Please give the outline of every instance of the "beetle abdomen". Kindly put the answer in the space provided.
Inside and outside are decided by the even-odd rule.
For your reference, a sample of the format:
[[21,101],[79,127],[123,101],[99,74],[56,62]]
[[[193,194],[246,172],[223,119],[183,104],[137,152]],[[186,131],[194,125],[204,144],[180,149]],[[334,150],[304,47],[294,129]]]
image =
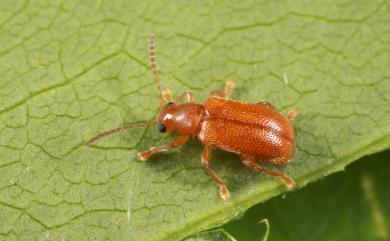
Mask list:
[[232,152],[250,154],[263,161],[271,160],[278,157],[282,157],[286,159],[291,159],[294,152],[294,141],[295,137],[293,128],[286,118],[275,110],[265,105],[259,104],[252,104],[229,100],[216,97],[210,97],[204,105],[206,112],[198,137],[202,143]]

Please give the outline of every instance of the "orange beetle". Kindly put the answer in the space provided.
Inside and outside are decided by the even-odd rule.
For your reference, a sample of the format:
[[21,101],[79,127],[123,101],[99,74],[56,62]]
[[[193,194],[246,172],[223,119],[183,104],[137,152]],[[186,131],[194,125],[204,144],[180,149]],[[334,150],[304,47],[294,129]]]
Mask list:
[[[196,136],[204,146],[201,156],[202,164],[208,174],[215,183],[219,185],[221,198],[226,200],[230,197],[230,193],[225,183],[214,171],[211,167],[211,152],[213,148],[217,148],[238,154],[242,162],[247,166],[273,176],[281,178],[289,189],[295,186],[294,180],[279,171],[272,171],[262,166],[261,162],[270,163],[283,168],[294,155],[295,141],[295,135],[294,128],[290,123],[295,117],[297,113],[296,109],[289,112],[286,117],[279,113],[273,105],[265,101],[254,104],[226,99],[233,89],[235,81],[231,81],[227,83],[225,91],[216,90],[211,93],[203,105],[195,103],[194,98],[191,92],[184,92],[173,102],[170,92],[161,89],[155,53],[155,37],[151,36],[149,42],[149,57],[152,72],[158,88],[160,104],[160,113],[158,119],[140,124],[128,124],[102,133],[89,140],[87,144],[91,144],[99,139],[117,132],[131,128],[140,128],[149,127],[156,124],[158,129],[161,133],[174,131],[180,134],[168,144],[163,146],[153,147],[146,151],[137,153],[139,159],[145,161],[153,155],[160,152],[164,152],[181,146],[192,136]],[[187,103],[181,103],[183,98],[187,99]]]

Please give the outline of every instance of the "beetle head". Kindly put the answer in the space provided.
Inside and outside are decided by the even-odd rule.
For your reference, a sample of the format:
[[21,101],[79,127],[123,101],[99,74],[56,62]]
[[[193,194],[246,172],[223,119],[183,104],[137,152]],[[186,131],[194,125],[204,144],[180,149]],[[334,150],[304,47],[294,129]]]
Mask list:
[[167,131],[168,131],[172,130],[171,126],[172,118],[172,113],[173,113],[176,106],[173,102],[167,102],[160,113],[159,117],[157,121],[157,129],[158,129],[160,133],[164,133]]

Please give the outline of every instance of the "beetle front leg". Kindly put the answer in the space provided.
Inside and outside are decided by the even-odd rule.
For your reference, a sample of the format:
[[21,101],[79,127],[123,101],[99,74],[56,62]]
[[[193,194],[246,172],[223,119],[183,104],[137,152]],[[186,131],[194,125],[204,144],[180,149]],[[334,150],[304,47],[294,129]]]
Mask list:
[[211,163],[211,150],[209,146],[207,145],[205,145],[202,151],[201,158],[202,164],[205,169],[207,173],[216,184],[219,185],[220,191],[220,195],[223,200],[228,200],[230,196],[230,193],[224,181],[219,177],[217,175],[211,167],[210,165]]
[[143,161],[147,160],[149,158],[153,155],[157,153],[162,152],[168,151],[174,148],[177,148],[181,146],[188,140],[189,136],[177,136],[176,138],[171,141],[172,142],[168,144],[163,146],[153,147],[151,148],[147,151],[137,153],[138,158]]
[[279,177],[286,185],[288,189],[291,189],[295,187],[296,185],[295,181],[286,175],[281,172],[273,171],[267,169],[262,166],[258,163],[256,161],[255,157],[254,157],[250,155],[241,154],[240,157],[241,161],[247,166],[253,169],[255,169],[263,172],[269,175]]

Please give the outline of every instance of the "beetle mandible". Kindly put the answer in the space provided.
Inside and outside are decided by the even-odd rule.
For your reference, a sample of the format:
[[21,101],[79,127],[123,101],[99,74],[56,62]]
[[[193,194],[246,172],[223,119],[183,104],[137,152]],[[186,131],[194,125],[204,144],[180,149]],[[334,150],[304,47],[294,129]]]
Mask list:
[[[194,98],[191,92],[184,92],[174,101],[169,91],[162,91],[157,66],[155,46],[156,41],[153,34],[149,39],[149,60],[152,73],[158,89],[160,108],[160,113],[157,119],[140,124],[130,124],[121,126],[99,134],[91,139],[86,143],[90,144],[108,135],[131,128],[144,128],[156,125],[160,133],[176,132],[180,134],[167,145],[149,148],[149,150],[137,153],[139,159],[145,161],[156,153],[168,151],[181,146],[192,136],[196,136],[203,145],[201,156],[201,162],[207,173],[215,183],[219,186],[221,198],[225,200],[229,199],[230,193],[224,181],[214,171],[211,167],[211,158],[212,150],[216,148],[235,153],[239,155],[241,161],[248,167],[265,173],[269,175],[279,177],[290,190],[295,186],[295,181],[280,171],[268,170],[261,163],[270,163],[282,169],[294,155],[295,143],[295,132],[291,122],[297,114],[296,108],[283,117],[271,103],[262,101],[255,104],[227,99],[234,87],[235,81],[228,82],[224,91],[220,90],[215,90],[210,93],[206,101],[202,104],[195,103]],[[185,97],[186,102],[182,103]]]

